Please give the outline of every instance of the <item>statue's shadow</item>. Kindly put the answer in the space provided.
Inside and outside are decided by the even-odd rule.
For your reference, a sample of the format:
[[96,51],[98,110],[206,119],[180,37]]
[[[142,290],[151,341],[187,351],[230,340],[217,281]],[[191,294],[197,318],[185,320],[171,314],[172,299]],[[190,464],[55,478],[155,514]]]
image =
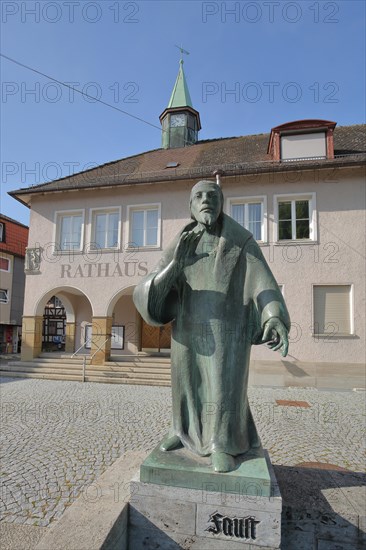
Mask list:
[[312,467],[292,466],[273,466],[283,501],[282,508],[282,550],[286,550],[294,548],[305,548],[309,550],[324,548],[357,550],[366,547],[366,535],[360,528],[365,516],[366,490],[366,477],[364,473],[351,471],[317,468],[315,462]]

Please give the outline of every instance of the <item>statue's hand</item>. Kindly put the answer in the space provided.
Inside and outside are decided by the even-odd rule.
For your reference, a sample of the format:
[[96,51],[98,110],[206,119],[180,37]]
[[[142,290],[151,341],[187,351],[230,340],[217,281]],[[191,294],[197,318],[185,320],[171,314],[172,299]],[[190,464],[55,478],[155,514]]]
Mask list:
[[283,347],[281,353],[284,358],[287,354],[289,345],[288,338],[288,330],[279,318],[273,317],[265,323],[263,335],[262,342],[268,342],[269,348],[275,351]]
[[202,234],[202,231],[198,232],[191,231],[182,233],[182,234],[176,247],[173,258],[173,262],[181,269],[182,269],[191,262],[189,261],[194,254],[197,244]]

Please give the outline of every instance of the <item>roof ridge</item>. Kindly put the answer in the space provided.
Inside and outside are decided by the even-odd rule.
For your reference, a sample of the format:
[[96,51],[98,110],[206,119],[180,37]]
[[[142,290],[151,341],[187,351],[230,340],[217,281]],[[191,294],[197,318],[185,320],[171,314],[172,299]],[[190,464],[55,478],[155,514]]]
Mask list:
[[356,126],[361,127],[365,127],[366,129],[366,123],[358,123],[358,124],[340,125],[336,125],[338,126],[334,129],[336,130],[342,128],[352,128]]
[[23,227],[27,229],[29,229],[29,226],[26,225],[21,222],[10,217],[0,212],[0,219],[5,219],[3,220],[9,221]]

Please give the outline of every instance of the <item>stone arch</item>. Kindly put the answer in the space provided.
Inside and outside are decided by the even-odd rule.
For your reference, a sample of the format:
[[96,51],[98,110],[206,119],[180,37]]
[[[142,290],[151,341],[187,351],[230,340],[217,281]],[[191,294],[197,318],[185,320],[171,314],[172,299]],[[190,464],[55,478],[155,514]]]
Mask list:
[[55,295],[59,297],[63,303],[66,313],[67,322],[75,322],[75,313],[74,308],[70,299],[67,294],[83,296],[87,299],[93,312],[93,306],[91,301],[87,294],[76,287],[66,286],[52,288],[45,292],[39,299],[35,307],[34,316],[42,316],[45,307],[48,301],[51,297]]
[[[34,311],[34,318],[39,320],[40,326],[38,329],[40,339],[42,343],[42,348],[46,351],[53,351],[53,347],[55,343],[51,337],[49,331],[51,323],[55,324],[55,319],[44,316],[45,306],[52,296],[57,296],[61,301],[66,313],[66,322],[64,326],[64,339],[62,344],[64,344],[66,353],[72,353],[80,349],[86,350],[84,343],[87,328],[92,325],[93,319],[93,306],[88,296],[81,289],[71,286],[66,285],[57,287],[50,288],[42,294],[35,306]],[[57,337],[59,329],[57,322]]]
[[121,289],[114,294],[109,302],[107,309],[106,316],[108,317],[112,317],[115,306],[120,298],[123,296],[129,295],[132,296],[133,292],[134,289],[136,285],[131,285],[122,289]]

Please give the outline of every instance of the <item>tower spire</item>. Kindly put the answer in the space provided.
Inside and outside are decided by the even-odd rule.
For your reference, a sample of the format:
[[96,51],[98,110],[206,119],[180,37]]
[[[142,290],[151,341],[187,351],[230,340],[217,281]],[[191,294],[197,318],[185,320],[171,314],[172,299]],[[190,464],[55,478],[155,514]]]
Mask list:
[[193,108],[192,102],[189,91],[183,67],[184,60],[183,59],[183,54],[189,55],[189,52],[182,48],[183,47],[175,46],[180,50],[179,71],[177,77],[167,108],[183,107],[187,106]]
[[162,125],[162,148],[171,148],[184,147],[196,143],[198,138],[198,132],[201,128],[199,113],[193,107],[183,67],[183,55],[189,55],[189,52],[185,50],[182,46],[176,46],[180,51],[179,70],[168,105],[160,116],[160,121]]

